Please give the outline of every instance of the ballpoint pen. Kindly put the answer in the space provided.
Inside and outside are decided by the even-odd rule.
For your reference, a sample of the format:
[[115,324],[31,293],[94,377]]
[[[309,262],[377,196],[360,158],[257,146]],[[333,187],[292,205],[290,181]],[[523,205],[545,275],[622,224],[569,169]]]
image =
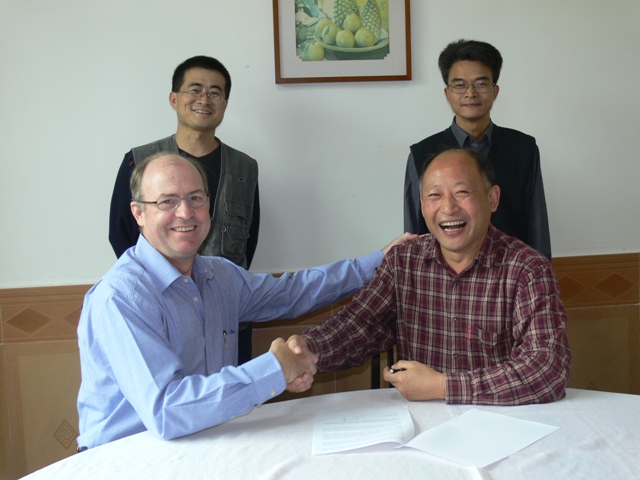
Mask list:
[[391,372],[392,374],[400,371],[406,371],[406,368],[401,368],[395,369],[391,368],[390,370],[390,374]]

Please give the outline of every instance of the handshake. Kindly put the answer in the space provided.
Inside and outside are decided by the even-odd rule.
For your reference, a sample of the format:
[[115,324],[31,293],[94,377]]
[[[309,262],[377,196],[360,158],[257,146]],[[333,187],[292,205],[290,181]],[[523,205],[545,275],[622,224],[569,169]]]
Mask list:
[[[393,366],[384,368],[383,378],[397,389],[407,400],[414,401],[441,399],[446,399],[446,378],[444,373],[439,372],[425,364],[416,361],[398,360]],[[287,384],[287,390],[291,392],[304,392],[311,387],[317,368],[318,356],[310,351],[306,339],[299,335],[293,335],[286,342],[281,338],[274,340],[269,351],[274,353],[282,368]]]
[[[318,360],[318,356],[310,351],[305,338],[299,335],[293,335],[285,342],[281,337],[273,341],[269,350],[275,355],[281,366],[287,383],[287,390],[291,392],[303,392],[309,389],[313,382],[313,377],[317,370],[316,365]],[[407,242],[417,239],[418,235],[407,232],[393,240],[381,250],[385,256],[393,246],[405,244]]]
[[273,341],[269,350],[275,355],[282,368],[287,384],[287,390],[291,392],[303,392],[309,389],[313,382],[314,376],[317,370],[316,365],[318,360],[318,356],[309,350],[306,340],[301,335],[293,335],[285,342],[281,337]]

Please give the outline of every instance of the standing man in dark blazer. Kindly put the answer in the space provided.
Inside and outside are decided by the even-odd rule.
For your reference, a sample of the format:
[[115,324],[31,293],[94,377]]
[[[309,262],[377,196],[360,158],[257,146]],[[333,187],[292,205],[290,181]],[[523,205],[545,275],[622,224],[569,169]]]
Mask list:
[[450,127],[411,146],[406,169],[404,196],[404,231],[421,234],[429,232],[421,214],[419,173],[426,158],[449,148],[463,148],[476,151],[489,158],[495,170],[497,183],[501,190],[501,200],[497,211],[492,214],[491,222],[496,228],[521,240],[551,259],[550,238],[547,211],[540,165],[540,154],[534,138],[516,130],[500,127],[493,123],[490,116],[492,106],[499,93],[498,80],[502,65],[502,56],[496,48],[485,42],[462,39],[451,43],[440,54],[438,63],[445,85],[445,96],[455,115]]

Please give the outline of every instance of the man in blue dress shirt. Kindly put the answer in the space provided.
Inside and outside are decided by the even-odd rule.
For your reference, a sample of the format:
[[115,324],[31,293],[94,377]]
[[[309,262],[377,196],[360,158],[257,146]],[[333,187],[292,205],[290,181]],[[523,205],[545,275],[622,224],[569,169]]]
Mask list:
[[277,318],[296,317],[352,294],[372,278],[374,270],[390,246],[416,237],[404,234],[382,250],[355,260],[346,260],[276,278],[267,274],[253,274],[221,257],[203,257],[196,253],[210,229],[209,199],[205,174],[197,162],[169,153],[161,153],[146,160],[136,167],[131,178],[132,212],[142,232],[136,246],[128,250],[86,296],[78,329],[82,376],[78,400],[80,422],[79,451],[147,430],[166,440],[179,437],[228,421],[285,391],[304,391],[311,386],[317,358],[313,354],[292,352],[282,339],[274,340],[268,352],[237,367],[237,334],[240,321],[265,321]]

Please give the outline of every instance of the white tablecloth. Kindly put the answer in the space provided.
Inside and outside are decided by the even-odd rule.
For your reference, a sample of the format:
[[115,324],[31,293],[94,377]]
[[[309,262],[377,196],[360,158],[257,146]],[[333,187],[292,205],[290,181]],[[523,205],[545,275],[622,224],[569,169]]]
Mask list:
[[[248,415],[187,437],[165,442],[145,432],[72,456],[25,477],[30,480],[53,479],[240,479],[339,479],[360,480],[378,478],[410,480],[420,478],[465,479],[640,479],[640,396],[569,389],[565,399],[552,404],[510,407],[447,405],[442,401],[408,402],[394,389],[380,389],[325,395],[260,406]],[[511,456],[482,469],[462,466],[413,449],[392,450],[387,447],[371,447],[360,451],[318,456],[311,455],[314,416],[317,411],[404,405],[409,407],[418,434],[455,417],[474,407],[522,419],[560,426],[559,430]],[[489,432],[486,441],[492,440]]]

